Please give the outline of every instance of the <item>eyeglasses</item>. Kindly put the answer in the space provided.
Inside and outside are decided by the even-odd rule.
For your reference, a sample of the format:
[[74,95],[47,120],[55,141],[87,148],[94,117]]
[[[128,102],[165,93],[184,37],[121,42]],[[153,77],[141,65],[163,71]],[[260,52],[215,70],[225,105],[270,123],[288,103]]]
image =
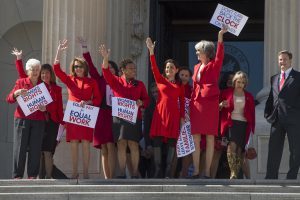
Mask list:
[[74,69],[81,68],[81,69],[84,68],[83,66],[79,65],[74,65],[73,67]]

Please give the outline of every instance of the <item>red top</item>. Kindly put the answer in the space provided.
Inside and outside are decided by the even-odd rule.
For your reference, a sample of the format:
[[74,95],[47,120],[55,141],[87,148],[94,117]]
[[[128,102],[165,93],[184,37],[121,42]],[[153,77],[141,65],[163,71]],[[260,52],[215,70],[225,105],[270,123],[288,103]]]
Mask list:
[[[113,91],[115,97],[120,97],[130,99],[135,101],[139,99],[143,101],[143,107],[147,107],[149,104],[150,99],[149,98],[147,91],[143,82],[138,80],[132,80],[129,82],[127,82],[125,77],[123,74],[121,77],[115,76],[110,72],[109,68],[105,69],[102,65],[102,69],[103,75],[106,81],[110,86]],[[139,108],[137,118],[141,120],[142,119],[141,108],[140,106]]]
[[218,95],[220,94],[218,83],[220,73],[224,56],[224,44],[222,43],[218,43],[216,55],[215,59],[212,59],[206,66],[202,68],[200,72],[201,76],[200,81],[197,80],[197,75],[201,65],[201,63],[195,65],[194,69],[194,73],[192,77],[193,81],[193,88],[192,97],[191,97],[193,101],[197,101],[200,97],[208,97]]
[[89,69],[89,73],[91,77],[92,78],[97,82],[99,90],[101,94],[102,98],[101,108],[104,109],[110,109],[111,111],[111,107],[109,106],[107,106],[106,99],[106,86],[107,84],[103,76],[99,74],[99,73],[94,65],[89,52],[85,52],[87,53],[83,53],[83,56],[86,61],[88,64]]
[[180,128],[180,118],[184,118],[185,114],[185,110],[184,105],[185,105],[184,98],[184,86],[180,84],[171,82],[161,75],[157,66],[155,56],[151,55],[150,57],[151,65],[154,76],[157,86],[158,90],[158,94],[156,107],[154,111],[153,116],[150,132],[150,136],[153,137],[162,136],[166,138],[172,138],[177,139],[179,134]]
[[[234,99],[233,101],[234,88],[229,88],[222,91],[220,97],[220,102],[224,100],[228,100],[229,107],[225,108],[222,108],[221,113],[220,111],[221,119],[221,128],[220,132],[223,137],[226,133],[227,129],[232,126],[232,123],[231,114],[234,109]],[[245,91],[245,98],[244,117],[245,117],[247,121],[246,139],[245,143],[246,142],[247,144],[249,137],[251,131],[254,135],[255,125],[255,105],[253,96],[249,92]]]
[[[44,82],[53,100],[51,103],[46,106],[47,112],[49,113],[50,117],[54,122],[64,124],[63,119],[63,109],[62,92],[62,88],[53,83],[52,82],[49,86],[48,84]],[[26,78],[28,77],[24,70],[22,60],[16,60],[16,68],[18,72],[19,76],[19,78]]]
[[78,77],[70,75],[68,75],[60,69],[60,65],[59,63],[54,65],[54,71],[56,75],[67,87],[68,88],[69,100],[77,102],[84,101],[92,100],[92,105],[95,106],[99,106],[101,102],[102,98],[97,85],[96,81],[91,78],[87,77]]
[[[23,78],[17,79],[17,80],[14,87],[7,97],[6,100],[8,103],[12,103],[11,104],[16,102],[16,100],[14,97],[14,92],[19,89],[28,89],[28,90],[34,87],[31,82],[29,78],[27,77],[28,78]],[[39,110],[27,116],[25,116],[19,104],[15,111],[14,115],[16,118],[20,118],[34,120],[45,120],[45,116],[44,112],[39,111]],[[40,79],[37,84],[39,84],[41,83]]]
[[191,99],[192,89],[192,87],[188,82],[185,86],[184,84],[184,89],[185,97],[189,99]]

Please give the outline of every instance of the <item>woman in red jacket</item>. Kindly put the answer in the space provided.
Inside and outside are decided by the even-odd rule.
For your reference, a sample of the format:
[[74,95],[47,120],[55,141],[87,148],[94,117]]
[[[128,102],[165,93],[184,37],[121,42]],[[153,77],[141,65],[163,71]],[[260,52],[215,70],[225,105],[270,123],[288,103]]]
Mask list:
[[[44,111],[46,111],[45,106],[40,106],[38,110],[31,114],[26,117],[19,104],[15,111],[14,118],[14,127],[13,158],[14,162],[13,167],[13,178],[18,179],[23,178],[25,167],[27,150],[28,152],[28,158],[27,173],[29,179],[33,179],[37,178],[39,171],[40,158],[43,135],[45,127],[45,115]],[[19,78],[16,82],[14,87],[5,100],[9,103],[15,103],[18,96],[26,96],[28,90],[32,88],[41,83],[41,80],[39,79],[41,66],[39,61],[35,59],[29,59],[26,63],[26,70],[28,77],[26,78]]]
[[158,95],[156,107],[154,111],[151,125],[150,134],[151,138],[153,138],[154,149],[155,171],[155,177],[158,178],[158,175],[161,168],[161,149],[164,143],[168,146],[167,156],[166,163],[165,177],[171,177],[171,166],[175,152],[175,146],[179,135],[180,127],[184,122],[185,113],[184,102],[184,86],[175,79],[175,77],[178,71],[178,66],[176,66],[174,60],[169,59],[165,61],[164,76],[160,74],[156,61],[154,53],[155,43],[152,42],[151,38],[147,38],[146,42],[150,55],[151,66],[155,81],[157,85],[158,91]]
[[255,105],[253,96],[245,90],[248,80],[247,75],[241,71],[237,71],[233,78],[233,84],[234,88],[230,88],[226,89],[221,92],[220,100],[221,118],[221,136],[227,136],[229,143],[227,150],[227,157],[231,173],[230,179],[236,179],[242,164],[242,154],[245,150],[245,146],[248,142],[250,134],[254,133],[255,125]]
[[214,139],[218,132],[219,106],[219,94],[218,81],[224,56],[223,34],[228,31],[224,28],[219,31],[218,36],[217,51],[215,55],[215,48],[213,42],[203,40],[196,44],[195,47],[199,62],[194,68],[193,83],[193,89],[191,99],[190,108],[191,130],[195,145],[195,150],[193,153],[194,172],[192,178],[199,178],[199,172],[200,148],[201,135],[206,135],[206,157],[204,178],[210,178],[210,169],[214,151]]
[[[59,41],[59,44],[54,62],[54,71],[56,75],[67,87],[69,96],[69,100],[79,102],[81,106],[88,105],[99,106],[102,100],[100,92],[96,81],[88,77],[88,68],[86,63],[84,59],[80,58],[74,58],[70,65],[70,70],[71,74],[69,75],[62,71],[60,67],[60,60],[61,52],[67,48],[67,40]],[[72,162],[73,165],[72,178],[78,178],[78,146],[80,141],[82,143],[83,157],[83,178],[89,178],[88,173],[90,154],[90,142],[92,142],[93,136],[93,130],[92,128],[76,125],[77,124],[66,123],[66,138],[67,142],[71,142]]]
[[125,59],[121,62],[119,66],[121,71],[123,75],[120,77],[113,75],[109,69],[108,61],[109,53],[104,45],[101,45],[99,50],[103,58],[103,62],[102,69],[103,75],[106,81],[110,86],[113,91],[115,97],[120,97],[130,99],[136,101],[136,105],[139,107],[137,117],[136,123],[134,124],[120,118],[113,117],[113,131],[114,139],[117,144],[118,150],[118,158],[120,171],[121,175],[117,178],[126,178],[125,172],[126,164],[126,153],[127,147],[129,147],[131,160],[133,169],[132,171],[131,178],[138,178],[139,149],[139,145],[138,142],[140,141],[142,134],[142,119],[141,108],[146,108],[149,104],[149,97],[146,90],[145,86],[142,81],[135,80],[136,74],[136,67],[131,59]]
[[[43,138],[41,162],[39,178],[52,178],[53,160],[53,156],[57,143],[57,136],[59,124],[63,124],[63,110],[62,93],[62,88],[56,85],[56,77],[53,70],[51,65],[47,64],[43,64],[41,67],[40,78],[45,84],[53,100],[51,103],[46,106],[46,117],[47,119],[45,129],[45,134]],[[26,78],[28,77],[25,72],[23,67],[22,58],[22,50],[20,51],[15,48],[12,52],[13,55],[16,55],[17,60],[16,61],[16,67],[20,78]],[[43,172],[45,169],[46,176],[44,176]]]
[[[96,81],[101,94],[103,98],[100,107],[100,109],[95,128],[93,139],[93,146],[96,148],[101,149],[101,159],[104,176],[105,179],[110,179],[114,176],[116,156],[115,155],[115,145],[113,137],[112,128],[112,117],[111,100],[110,96],[112,92],[109,86],[106,82],[103,76],[97,70],[92,60],[89,52],[87,49],[87,44],[85,40],[81,37],[79,37],[78,40],[82,47],[83,51],[83,56],[88,64],[90,76]],[[109,61],[109,69],[113,75],[118,75],[118,67],[113,61]]]

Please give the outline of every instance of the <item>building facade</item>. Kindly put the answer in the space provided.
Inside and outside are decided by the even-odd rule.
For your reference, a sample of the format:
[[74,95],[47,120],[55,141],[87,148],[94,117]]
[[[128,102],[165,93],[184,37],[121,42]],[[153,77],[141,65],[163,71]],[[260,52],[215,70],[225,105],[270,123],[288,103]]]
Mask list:
[[[38,58],[44,63],[52,63],[54,58],[59,39],[69,39],[69,47],[62,59],[61,65],[67,72],[69,63],[74,56],[81,55],[81,47],[75,42],[78,35],[86,38],[94,62],[98,67],[102,61],[98,51],[99,44],[106,44],[111,50],[111,59],[118,63],[122,58],[131,58],[137,63],[138,79],[143,80],[146,85],[153,80],[148,70],[148,54],[145,44],[145,40],[149,35],[158,41],[157,51],[158,63],[162,63],[165,58],[170,57],[178,58],[180,62],[191,67],[193,63],[189,63],[189,57],[193,57],[194,52],[189,51],[188,44],[202,39],[216,40],[217,28],[209,24],[203,13],[209,8],[208,16],[212,15],[218,1],[213,0],[209,1],[197,0],[192,1],[174,0],[41,0],[1,0],[0,40],[0,62],[3,71],[0,75],[0,85],[2,89],[0,95],[0,159],[4,162],[0,167],[0,178],[10,178],[12,169],[13,114],[16,105],[8,105],[5,101],[6,96],[13,86],[17,77],[17,73],[14,64],[14,58],[10,53],[13,47],[23,50],[24,63],[30,57]],[[258,41],[262,42],[261,71],[261,83],[257,97],[261,103],[257,107],[257,127],[254,142],[258,152],[258,158],[251,162],[251,168],[252,178],[260,179],[264,177],[266,168],[267,147],[270,127],[264,119],[262,114],[265,98],[268,92],[269,80],[270,76],[278,72],[277,59],[277,52],[283,49],[287,49],[293,52],[293,67],[299,70],[300,58],[300,42],[299,38],[300,30],[299,14],[300,2],[296,0],[280,1],[265,0],[261,8],[261,4],[255,5],[255,1],[233,1],[224,1],[224,5],[237,10],[243,10],[249,2],[253,4],[263,10],[263,16],[256,19],[261,13],[252,12],[244,31],[238,38],[227,34],[224,39],[230,42],[251,42]],[[55,164],[67,174],[71,173],[71,159],[69,146],[63,141],[58,147],[55,157]],[[92,147],[90,177],[100,178],[100,152]],[[288,157],[284,156],[280,171],[283,178],[288,168]],[[289,146],[285,145],[285,152],[287,156]],[[192,10],[187,9],[199,10],[199,14]],[[66,100],[66,89],[64,95]]]

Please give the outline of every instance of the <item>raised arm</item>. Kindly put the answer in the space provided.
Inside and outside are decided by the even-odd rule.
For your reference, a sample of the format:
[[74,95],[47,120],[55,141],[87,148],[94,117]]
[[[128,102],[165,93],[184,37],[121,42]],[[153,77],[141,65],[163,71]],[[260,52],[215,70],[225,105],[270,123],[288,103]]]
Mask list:
[[67,50],[67,41],[65,38],[63,41],[59,41],[59,45],[58,46],[56,55],[54,61],[54,71],[56,75],[63,83],[67,84],[67,82],[69,78],[67,74],[61,70],[60,63],[61,54],[66,48]]
[[21,78],[27,78],[27,75],[24,70],[22,59],[22,50],[18,50],[17,48],[14,48],[11,53],[11,54],[16,56],[16,63],[15,61],[16,68],[20,79]]
[[218,36],[218,41],[216,55],[215,61],[216,67],[217,65],[220,69],[221,70],[222,65],[224,57],[224,50],[223,37],[224,33],[226,33],[228,28],[227,26],[223,26],[221,30],[219,31]]
[[228,30],[228,26],[224,25],[223,25],[221,30],[219,31],[218,36],[218,43],[223,43],[223,38],[224,32],[225,34]]
[[108,63],[110,51],[109,49],[106,49],[105,45],[100,45],[99,50],[100,53],[103,58],[102,70],[103,74],[103,75],[107,83],[108,83],[112,90],[117,91],[119,90],[120,86],[120,84],[118,80],[118,77],[115,76],[110,72]]
[[160,73],[160,72],[157,65],[154,53],[155,43],[154,41],[154,44],[149,36],[146,40],[146,44],[149,51],[150,56],[151,68],[156,82],[159,83],[163,81],[164,79]]
[[99,79],[97,80],[101,79],[101,75],[100,74],[97,70],[93,62],[89,52],[87,48],[87,44],[86,40],[81,37],[78,37],[77,41],[79,41],[77,42],[81,45],[83,52],[83,56],[87,63],[89,68],[89,73],[91,77],[92,78],[96,80]]

